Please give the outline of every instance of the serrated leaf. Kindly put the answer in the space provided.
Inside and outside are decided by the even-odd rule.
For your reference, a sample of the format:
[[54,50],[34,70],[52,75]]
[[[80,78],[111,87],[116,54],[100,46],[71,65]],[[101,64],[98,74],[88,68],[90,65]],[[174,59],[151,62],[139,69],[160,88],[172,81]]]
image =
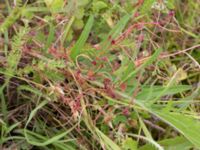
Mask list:
[[9,74],[14,74],[14,73],[16,70],[21,58],[22,52],[22,47],[25,42],[25,35],[29,32],[29,28],[26,26],[21,28],[20,28],[19,32],[13,37],[12,42],[12,49],[7,57],[7,61],[8,67],[7,65],[6,72]]

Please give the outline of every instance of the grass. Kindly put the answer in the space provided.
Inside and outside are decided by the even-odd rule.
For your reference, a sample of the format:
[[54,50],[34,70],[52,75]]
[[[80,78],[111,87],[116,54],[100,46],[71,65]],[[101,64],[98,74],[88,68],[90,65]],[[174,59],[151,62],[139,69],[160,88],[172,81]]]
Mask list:
[[1,102],[0,109],[0,149],[14,149],[25,150],[29,149],[54,150],[152,150],[196,150],[200,149],[200,135],[199,109],[200,95],[200,57],[199,14],[200,4],[199,0],[176,1],[172,0],[161,1],[153,0],[146,1],[136,0],[119,1],[99,0],[55,0],[51,1],[47,0],[21,0],[9,1],[0,1],[0,98]]

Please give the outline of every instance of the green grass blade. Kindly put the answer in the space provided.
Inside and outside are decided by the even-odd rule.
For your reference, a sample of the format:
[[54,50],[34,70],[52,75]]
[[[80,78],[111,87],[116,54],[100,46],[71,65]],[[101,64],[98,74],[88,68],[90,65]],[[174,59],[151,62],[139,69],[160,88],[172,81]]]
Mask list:
[[149,143],[150,143],[155,147],[156,147],[157,150],[164,150],[164,148],[159,144],[155,141],[150,138],[149,138],[139,135],[128,133],[127,135],[137,138],[141,139]]
[[130,19],[132,17],[128,14],[126,15],[120,19],[120,20],[116,25],[109,33],[104,39],[101,44],[102,51],[106,51],[109,46],[111,45],[111,41],[109,39],[110,36],[112,40],[113,39],[117,38],[123,30]]
[[1,105],[0,109],[1,107],[1,112],[3,115],[5,121],[7,122],[7,115],[8,111],[7,110],[7,106],[5,96],[3,91],[5,86],[5,83],[4,85],[0,87],[0,95]]
[[71,54],[70,55],[73,61],[75,61],[76,57],[80,54],[83,47],[85,43],[88,38],[90,32],[93,25],[94,20],[94,16],[92,15],[91,15],[88,20],[86,24],[82,33],[81,34],[81,35],[78,40],[74,46],[71,51]]
[[168,83],[164,89],[158,93],[158,96],[152,100],[151,101],[152,104],[155,102],[163,95],[170,89],[172,85],[176,84],[176,81],[179,76],[181,69],[179,69],[175,72],[177,73],[174,73],[174,74],[168,82]]
[[157,1],[155,0],[145,0],[142,6],[141,7],[140,12],[143,13],[148,13],[152,8],[153,3]]
[[32,110],[26,123],[26,126],[24,127],[28,127],[27,126],[32,119],[34,117],[38,110],[45,106],[47,104],[48,104],[49,101],[47,100],[42,101],[34,110]]
[[43,95],[41,91],[35,88],[29,87],[31,86],[24,85],[20,85],[17,89],[19,93],[21,93],[19,92],[23,90],[28,91],[36,95],[41,96]]
[[[50,138],[46,138],[34,132],[30,131],[29,132],[26,128],[27,127],[29,123],[36,114],[38,110],[42,108],[47,104],[48,104],[49,101],[47,100],[42,101],[34,110],[32,110],[26,123],[26,125],[24,130],[24,134],[27,141],[29,143],[33,145],[40,146],[44,146],[55,143],[56,142],[58,142],[58,140],[64,137],[71,131],[77,126],[75,125],[71,128],[68,130],[61,133]],[[37,137],[36,139],[32,137]],[[42,139],[43,141],[40,140]]]
[[184,114],[172,112],[160,111],[156,110],[152,110],[154,114],[156,114],[159,118],[167,123],[173,127],[183,135],[192,143],[198,148],[200,147],[200,128],[200,121],[193,118],[194,117],[184,115]]
[[[54,136],[50,138],[49,137],[45,137],[36,133],[37,132],[28,131],[30,130],[25,129],[24,132],[26,139],[28,142],[29,143],[36,146],[46,146],[50,144],[53,144],[54,145],[59,142],[59,140],[67,135],[70,131],[74,129],[74,127],[72,127],[72,128],[59,134]],[[69,148],[72,149],[72,148],[73,147]]]
[[51,45],[55,38],[54,36],[55,34],[55,28],[53,24],[51,22],[49,25],[49,32],[47,40],[45,46],[45,50],[47,50]]
[[97,128],[95,129],[97,133],[102,141],[103,144],[105,144],[108,150],[121,150],[121,148],[119,146],[114,143],[116,142],[114,142],[103,133]]
[[[155,108],[152,107],[155,105],[147,106],[146,103],[138,100],[135,100],[135,104],[139,105],[141,107],[145,110],[155,115],[162,120],[171,126],[178,131],[183,135],[192,143],[197,147],[200,147],[200,140],[199,142],[200,136],[200,121],[195,119],[193,117],[180,113],[165,111],[159,110]],[[127,99],[129,100],[123,100],[123,102],[130,106],[130,101],[133,99],[124,93],[118,92],[118,94]],[[131,107],[135,107],[134,105]]]
[[74,23],[75,18],[76,17],[72,16],[65,28],[64,31],[61,41],[61,44],[64,45],[64,43],[68,34],[69,34],[69,32],[72,27],[73,21]]
[[134,77],[139,71],[143,69],[150,64],[154,63],[152,62],[155,61],[157,57],[158,57],[162,50],[160,47],[159,49],[157,49],[153,55],[143,64],[142,65],[131,72],[127,71],[128,72],[130,73],[124,75],[121,80],[122,83],[128,80],[129,79]]
[[[166,95],[172,95],[186,91],[191,89],[192,87],[188,85],[177,85],[175,86],[171,86],[165,91],[164,90],[167,88],[164,86],[156,86],[146,87],[148,86],[143,87],[141,91],[136,97],[137,99],[142,100],[148,100],[149,103],[152,99],[153,99],[157,97],[159,94],[159,98]],[[164,92],[162,93],[161,93],[163,90]]]
[[[193,146],[188,140],[183,137],[177,137],[173,138],[167,139],[157,142],[165,148],[165,150],[187,150],[193,148]],[[141,150],[157,150],[154,146],[150,144],[147,144],[145,145],[138,149]]]

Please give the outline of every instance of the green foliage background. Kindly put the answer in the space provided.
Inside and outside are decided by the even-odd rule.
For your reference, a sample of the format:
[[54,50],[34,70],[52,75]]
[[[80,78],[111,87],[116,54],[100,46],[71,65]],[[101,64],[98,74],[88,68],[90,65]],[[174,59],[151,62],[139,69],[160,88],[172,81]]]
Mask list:
[[200,96],[200,38],[199,34],[200,26],[199,16],[200,4],[199,0],[185,1],[165,0],[161,1],[153,0],[70,0],[19,0],[15,1],[0,1],[0,98],[1,102],[0,109],[0,149],[8,148],[15,149],[33,149],[72,150],[79,149],[98,150],[102,149],[111,150],[179,150],[200,149],[200,143],[199,100]]

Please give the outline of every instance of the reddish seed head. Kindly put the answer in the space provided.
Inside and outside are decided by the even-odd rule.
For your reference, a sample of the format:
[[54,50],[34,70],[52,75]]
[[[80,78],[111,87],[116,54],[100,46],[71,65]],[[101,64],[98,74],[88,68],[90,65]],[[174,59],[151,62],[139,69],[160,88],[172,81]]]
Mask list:
[[104,57],[101,58],[102,61],[106,61],[107,63],[108,59],[108,58],[104,56]]
[[115,45],[116,43],[115,39],[114,41],[113,39],[111,42],[112,45]]
[[170,10],[168,14],[171,18],[172,17],[176,14],[175,13],[172,9],[171,12]]
[[28,45],[25,47],[29,50],[33,49],[32,48],[32,45]]
[[103,84],[107,84],[111,82],[112,81],[108,78],[105,78],[103,82],[105,83]]
[[106,78],[105,78],[103,82],[104,84],[104,88],[107,89],[110,87],[111,81],[110,79]]
[[81,72],[82,71],[78,69],[77,72],[77,74],[80,74]]
[[95,67],[97,64],[97,62],[96,61],[92,61],[92,63]]
[[120,89],[123,91],[125,91],[127,87],[128,86],[124,83],[123,82],[120,86]]
[[36,32],[35,31],[31,31],[28,33],[32,36],[35,36],[36,34]]
[[139,12],[135,12],[134,15],[134,17],[138,17],[139,16]]
[[129,109],[128,108],[124,108],[122,111],[122,114],[126,116],[130,115]]

